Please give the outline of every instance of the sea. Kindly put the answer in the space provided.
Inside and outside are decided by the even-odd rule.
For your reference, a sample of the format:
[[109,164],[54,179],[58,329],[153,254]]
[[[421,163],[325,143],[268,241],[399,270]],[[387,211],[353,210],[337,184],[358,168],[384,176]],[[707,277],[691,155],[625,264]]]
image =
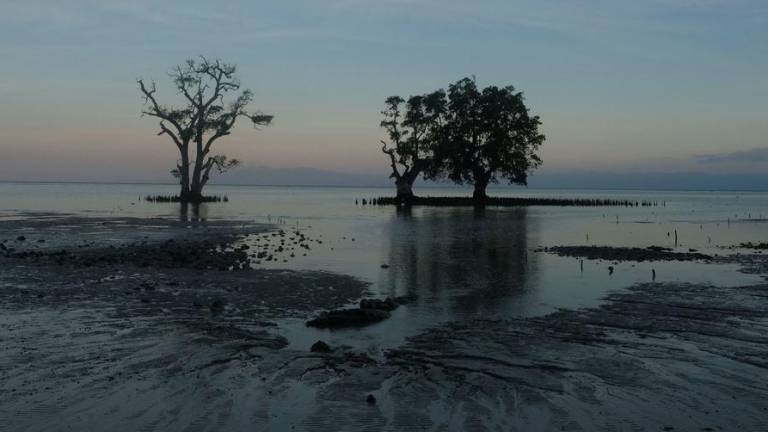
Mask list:
[[[211,185],[206,194],[226,196],[228,201],[204,204],[194,210],[176,203],[153,203],[143,199],[149,195],[175,194],[175,185],[62,183],[0,183],[0,220],[62,214],[86,217],[125,217],[177,219],[183,221],[208,220],[232,220],[273,225],[277,229],[300,231],[323,242],[288,260],[254,262],[253,267],[294,271],[315,270],[351,275],[368,284],[368,297],[417,295],[417,302],[395,311],[392,318],[369,328],[337,331],[307,329],[302,318],[282,323],[278,330],[296,346],[305,346],[318,339],[377,352],[402,344],[406,338],[442,322],[482,318],[500,319],[541,316],[562,309],[598,307],[605,295],[643,283],[670,282],[727,285],[743,285],[762,281],[758,276],[742,273],[736,265],[698,262],[610,262],[557,256],[543,251],[547,247],[567,245],[593,245],[623,247],[664,246],[682,252],[695,251],[715,256],[746,252],[739,244],[768,241],[768,192],[613,190],[585,190],[513,188],[489,189],[490,196],[610,199],[655,202],[653,206],[613,207],[415,207],[408,209],[391,206],[362,205],[362,201],[393,194],[392,188]],[[469,196],[470,190],[424,187],[415,191],[421,196]],[[246,236],[240,241],[246,244],[257,240]]]

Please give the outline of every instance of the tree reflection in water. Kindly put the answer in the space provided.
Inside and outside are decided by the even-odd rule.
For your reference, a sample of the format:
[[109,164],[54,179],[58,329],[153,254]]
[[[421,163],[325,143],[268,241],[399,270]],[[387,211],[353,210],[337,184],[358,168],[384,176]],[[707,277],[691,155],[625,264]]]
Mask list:
[[529,209],[521,207],[500,209],[468,208],[429,208],[401,209],[387,226],[390,231],[389,260],[391,267],[385,285],[392,295],[417,294],[424,301],[443,303],[453,312],[464,314],[474,314],[493,307],[505,298],[523,293],[536,266],[536,254],[528,253],[528,244],[535,232],[527,216]]

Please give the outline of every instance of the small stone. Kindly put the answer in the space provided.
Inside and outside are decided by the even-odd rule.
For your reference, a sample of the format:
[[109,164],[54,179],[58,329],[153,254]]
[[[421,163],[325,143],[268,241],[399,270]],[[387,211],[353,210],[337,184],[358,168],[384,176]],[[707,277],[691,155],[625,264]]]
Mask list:
[[381,264],[380,268],[381,267],[383,269],[388,269],[390,266],[387,264]]
[[366,399],[366,402],[370,405],[375,405],[377,401],[374,395],[370,394],[369,394]]
[[216,314],[220,313],[224,311],[225,305],[224,301],[220,299],[216,299],[211,303],[209,307],[211,312],[215,314]]
[[322,353],[329,353],[331,350],[331,348],[326,342],[322,341],[317,341],[311,346],[310,350],[311,352]]
[[22,235],[16,238],[16,240],[22,242],[26,240],[26,237]]
[[396,301],[389,297],[384,300],[374,299],[362,299],[360,302],[360,309],[374,309],[378,310],[391,311],[397,308],[399,305]]

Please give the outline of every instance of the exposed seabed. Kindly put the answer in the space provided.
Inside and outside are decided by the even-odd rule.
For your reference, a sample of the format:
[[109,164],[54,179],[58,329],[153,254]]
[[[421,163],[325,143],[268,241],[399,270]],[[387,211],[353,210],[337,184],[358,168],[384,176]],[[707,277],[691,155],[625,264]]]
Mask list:
[[[241,269],[242,251],[230,247],[241,235],[257,233],[282,238],[275,226],[220,222],[199,223],[191,230],[188,223],[138,219],[61,217],[49,216],[0,222],[0,239],[6,247],[0,257],[0,328],[3,342],[0,354],[0,430],[311,430],[761,430],[768,415],[768,386],[764,379],[768,363],[768,283],[737,287],[679,283],[647,283],[608,295],[601,306],[524,319],[470,320],[438,324],[379,357],[344,346],[332,346],[324,353],[291,347],[278,330],[285,320],[309,319],[320,310],[354,304],[366,295],[366,283],[350,277],[323,272]],[[768,276],[768,258],[758,254],[717,257],[717,261],[738,263],[743,271]]]

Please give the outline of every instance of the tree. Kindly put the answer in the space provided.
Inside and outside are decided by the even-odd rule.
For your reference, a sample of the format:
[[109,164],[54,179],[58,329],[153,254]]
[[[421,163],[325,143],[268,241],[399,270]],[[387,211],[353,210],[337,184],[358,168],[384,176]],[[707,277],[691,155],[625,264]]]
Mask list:
[[[434,158],[434,154],[442,136],[446,104],[445,93],[442,89],[425,95],[411,96],[407,102],[399,96],[391,96],[385,100],[385,110],[381,112],[384,118],[379,125],[386,130],[389,139],[389,143],[382,140],[382,152],[389,156],[392,171],[390,178],[394,178],[397,190],[397,201],[408,203],[413,197],[413,184],[420,174],[430,175],[433,171],[432,162]],[[405,112],[400,111],[405,103]]]
[[250,114],[246,108],[253,98],[252,92],[246,89],[241,91],[228,103],[224,100],[228,93],[240,91],[241,85],[236,75],[236,66],[224,63],[217,59],[212,61],[202,57],[198,60],[191,59],[178,66],[169,74],[179,94],[184,99],[185,107],[173,107],[160,104],[156,97],[157,90],[154,82],[147,84],[141,79],[137,80],[141,92],[144,98],[145,108],[141,114],[159,118],[160,135],[168,135],[179,150],[180,156],[175,169],[171,170],[172,175],[179,179],[181,188],[180,199],[185,202],[200,202],[203,198],[202,191],[210,179],[212,169],[222,173],[239,165],[239,161],[222,154],[212,154],[213,146],[217,140],[230,134],[238,118],[243,117],[248,118],[256,128],[270,124],[274,116],[264,114],[259,111]]
[[490,86],[479,92],[474,79],[464,78],[449,86],[448,95],[448,118],[445,126],[447,138],[440,147],[439,161],[435,164],[442,174],[457,183],[474,184],[473,198],[480,200],[487,198],[486,189],[490,183],[496,183],[505,178],[512,184],[526,185],[528,174],[540,165],[542,160],[535,153],[546,137],[537,128],[542,124],[538,116],[531,116],[525,104],[522,92],[516,92],[513,86],[502,87]]

